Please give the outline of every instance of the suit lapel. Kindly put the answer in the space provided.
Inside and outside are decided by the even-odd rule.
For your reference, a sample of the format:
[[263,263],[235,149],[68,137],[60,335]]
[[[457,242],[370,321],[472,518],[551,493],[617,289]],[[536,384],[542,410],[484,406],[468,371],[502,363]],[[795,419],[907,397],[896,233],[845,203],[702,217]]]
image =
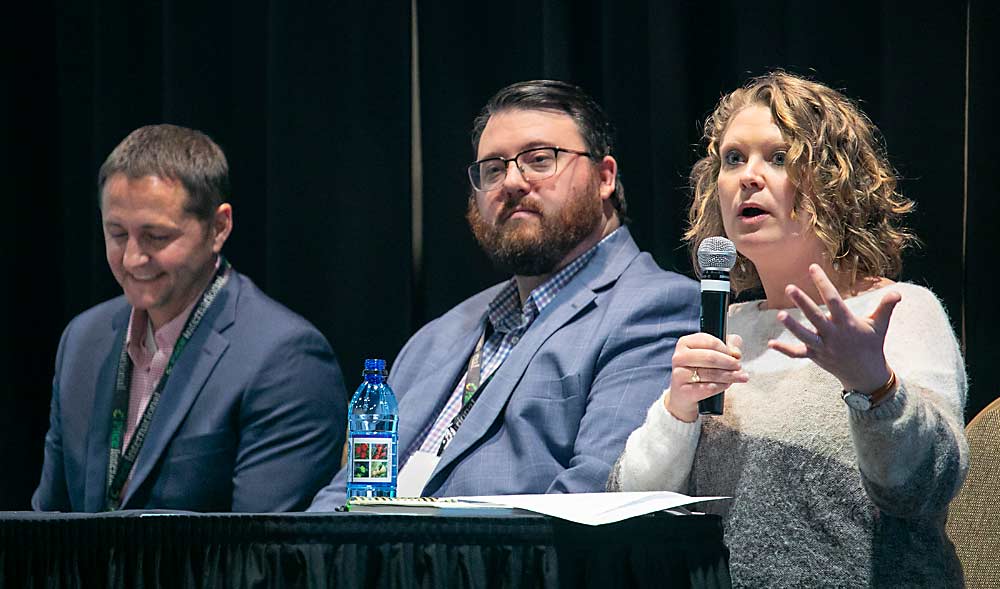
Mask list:
[[142,485],[157,463],[191,408],[219,360],[229,346],[229,340],[219,333],[233,323],[240,290],[240,276],[232,269],[227,283],[210,307],[175,365],[163,391],[144,443],[137,457],[132,476],[122,500],[122,507],[127,509],[129,500]]
[[[501,366],[496,370],[479,399],[470,412],[452,442],[448,445],[429,482],[428,487],[436,485],[438,478],[470,448],[481,441],[491,426],[500,418],[507,403],[527,369],[531,360],[547,339],[593,301],[594,293],[588,289],[577,292],[568,304],[561,305],[550,314],[551,306],[537,318]],[[440,482],[447,476],[442,475]]]
[[84,489],[84,511],[93,512],[104,511],[106,506],[106,493],[111,415],[114,393],[114,384],[131,308],[126,304],[122,310],[113,317],[108,335],[109,342],[92,342],[96,350],[109,350],[104,358],[96,380],[92,411],[87,437],[86,471]]
[[425,488],[425,493],[433,493],[446,479],[451,467],[471,448],[482,440],[491,426],[498,420],[535,354],[550,337],[579,314],[585,312],[595,301],[597,293],[614,283],[640,252],[624,226],[599,247],[592,260],[558,294],[554,300],[544,309],[514,348],[510,355],[496,371],[453,440],[447,447]]
[[432,356],[424,361],[425,366],[432,367],[425,372],[429,375],[422,380],[409,384],[410,389],[424,391],[438,391],[439,397],[434,403],[405,394],[400,402],[399,414],[405,418],[400,419],[399,446],[402,450],[400,457],[404,460],[419,448],[410,447],[426,425],[434,422],[443,408],[444,401],[451,395],[458,380],[465,370],[468,359],[476,342],[481,334],[485,319],[485,310],[478,318],[470,317],[461,323],[456,330],[451,345],[429,350]]

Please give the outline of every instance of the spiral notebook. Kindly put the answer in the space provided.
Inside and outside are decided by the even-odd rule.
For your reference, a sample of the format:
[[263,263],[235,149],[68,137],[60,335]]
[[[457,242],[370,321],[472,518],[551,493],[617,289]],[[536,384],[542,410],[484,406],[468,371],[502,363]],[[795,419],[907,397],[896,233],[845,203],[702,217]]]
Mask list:
[[515,513],[529,514],[533,512],[504,505],[480,501],[455,498],[415,497],[353,497],[347,504],[347,509],[352,513],[406,514],[413,515],[503,515]]

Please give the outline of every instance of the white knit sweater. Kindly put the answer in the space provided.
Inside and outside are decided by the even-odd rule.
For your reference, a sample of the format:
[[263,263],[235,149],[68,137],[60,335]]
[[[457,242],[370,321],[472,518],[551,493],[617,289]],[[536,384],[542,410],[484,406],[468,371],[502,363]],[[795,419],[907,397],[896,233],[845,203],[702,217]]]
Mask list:
[[[889,289],[903,295],[893,312],[885,344],[886,358],[900,381],[895,397],[866,413],[847,408],[837,379],[807,359],[792,359],[767,348],[768,339],[798,342],[776,319],[777,311],[761,310],[757,301],[731,306],[728,331],[743,336],[743,366],[750,376],[749,383],[733,385],[726,393],[724,416],[704,417],[689,425],[670,416],[661,399],[650,407],[645,424],[631,435],[609,481],[609,490],[674,490],[702,496],[725,495],[733,499],[705,504],[703,510],[723,515],[734,585],[750,587],[945,587],[961,585],[961,571],[943,527],[948,503],[961,485],[968,465],[963,426],[966,380],[963,360],[943,307],[930,290],[912,284],[900,283],[845,300],[854,314],[869,316]],[[802,313],[794,308],[789,314],[802,321]]]

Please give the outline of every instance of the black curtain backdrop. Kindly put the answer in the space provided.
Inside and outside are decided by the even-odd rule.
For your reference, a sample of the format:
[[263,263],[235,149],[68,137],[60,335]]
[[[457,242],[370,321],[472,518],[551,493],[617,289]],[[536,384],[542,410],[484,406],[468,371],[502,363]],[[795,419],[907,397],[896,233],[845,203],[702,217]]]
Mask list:
[[[412,332],[477,290],[501,279],[477,248],[463,220],[468,191],[463,168],[473,157],[469,137],[470,121],[495,90],[512,81],[543,77],[566,79],[585,87],[605,106],[618,128],[618,149],[636,240],[666,268],[691,273],[681,240],[687,204],[686,175],[697,155],[698,125],[723,93],[774,67],[812,76],[855,97],[884,134],[891,160],[903,177],[902,190],[920,205],[911,222],[925,245],[905,258],[903,279],[930,286],[942,298],[963,341],[971,380],[969,418],[1000,393],[992,365],[999,357],[987,330],[1000,322],[992,297],[999,283],[991,271],[1000,206],[988,181],[1000,151],[995,138],[1000,79],[995,67],[1000,9],[986,0],[937,4],[851,0],[827,6],[795,2],[685,2],[588,0],[518,4],[425,1],[384,3],[243,1],[225,3],[100,1],[64,3],[47,0],[26,5],[4,40],[4,91],[0,93],[0,170],[4,178],[6,220],[0,248],[6,279],[2,292],[0,422],[0,509],[25,509],[40,470],[55,350],[63,327],[77,313],[120,292],[105,264],[94,180],[101,161],[130,130],[147,123],[168,122],[202,129],[224,147],[231,165],[235,230],[224,252],[237,267],[271,295],[319,326],[335,348],[350,383],[357,379],[363,357],[393,357]],[[417,52],[411,52],[413,18],[418,22]]]

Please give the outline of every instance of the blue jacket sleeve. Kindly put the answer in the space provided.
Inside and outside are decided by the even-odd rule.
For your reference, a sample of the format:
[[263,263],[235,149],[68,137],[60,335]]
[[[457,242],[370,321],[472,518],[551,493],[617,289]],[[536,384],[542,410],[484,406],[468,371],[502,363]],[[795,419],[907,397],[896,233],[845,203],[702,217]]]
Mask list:
[[557,476],[546,492],[561,493],[588,492],[604,488],[612,466],[621,452],[630,433],[642,424],[647,409],[660,395],[669,382],[672,356],[677,340],[682,336],[698,330],[698,304],[696,283],[677,277],[668,290],[655,297],[637,297],[615,301],[625,314],[618,326],[609,336],[600,352],[586,407],[574,445],[574,454],[569,467]]
[[239,414],[240,433],[233,478],[232,510],[236,512],[304,511],[316,492],[328,481],[338,467],[346,429],[346,394],[341,373],[332,351],[318,330],[309,329],[293,341],[280,342],[257,372],[257,377],[245,394]]
[[43,467],[40,482],[32,497],[31,504],[33,509],[39,511],[72,511],[64,467],[61,424],[60,383],[63,354],[68,342],[73,324],[71,322],[62,335],[57,353],[50,408],[50,426],[45,438]]

